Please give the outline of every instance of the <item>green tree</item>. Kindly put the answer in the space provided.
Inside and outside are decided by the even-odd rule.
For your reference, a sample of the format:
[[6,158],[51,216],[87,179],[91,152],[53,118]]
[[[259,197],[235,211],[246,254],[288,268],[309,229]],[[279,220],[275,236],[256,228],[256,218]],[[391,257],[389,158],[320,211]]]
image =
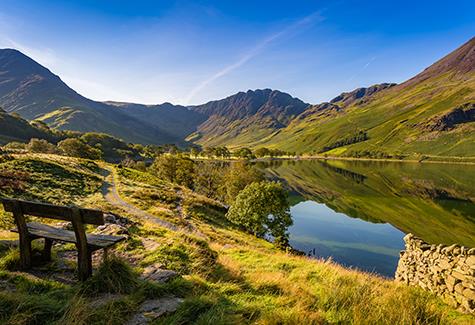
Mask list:
[[239,158],[248,159],[253,159],[254,157],[253,153],[252,152],[249,148],[241,148],[234,152],[234,156]]
[[199,147],[195,146],[194,146],[192,147],[191,147],[190,151],[190,155],[193,157],[198,157],[198,155],[199,155],[201,151]]
[[265,157],[270,155],[270,150],[268,148],[262,147],[264,148],[259,148],[254,151],[256,152],[254,152],[257,157]]
[[186,157],[177,156],[171,155],[162,155],[156,158],[152,166],[152,172],[161,178],[174,183],[185,186],[189,188],[193,188],[194,172],[194,161]]
[[225,146],[221,147],[218,147],[214,148],[214,152],[215,156],[224,159],[226,159],[231,157],[231,154],[227,147],[223,147]]
[[288,227],[292,225],[292,221],[290,213],[290,207],[287,193],[280,183],[263,181],[253,183],[245,187],[238,195],[235,201],[226,215],[227,219],[233,223],[242,227],[256,236],[263,237],[268,234],[272,236],[275,244],[279,247],[284,248],[288,246]]
[[239,193],[241,191],[248,185],[254,182],[258,182],[264,180],[264,176],[262,172],[256,168],[246,162],[240,161],[239,162],[231,163],[226,172],[225,171],[224,182],[225,182],[224,187],[225,195],[224,200],[227,204],[231,205]]
[[195,191],[207,197],[215,199],[219,201],[224,202],[224,193],[225,177],[224,172],[226,167],[224,167],[222,162],[206,161],[204,162],[199,162],[195,163],[194,188]]
[[70,138],[62,141],[58,143],[58,147],[65,155],[73,157],[85,158],[90,159],[101,159],[102,155],[102,151],[98,148],[94,148],[87,144],[76,138]]

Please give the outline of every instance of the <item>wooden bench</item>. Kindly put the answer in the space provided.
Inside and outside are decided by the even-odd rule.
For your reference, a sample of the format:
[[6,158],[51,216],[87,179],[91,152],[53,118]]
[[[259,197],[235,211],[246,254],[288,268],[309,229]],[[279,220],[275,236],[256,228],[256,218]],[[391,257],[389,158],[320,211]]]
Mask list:
[[[123,236],[118,236],[86,234],[84,224],[99,225],[104,225],[103,211],[80,208],[72,206],[62,206],[11,199],[1,199],[4,207],[5,211],[13,213],[17,228],[11,231],[19,232],[19,241],[21,261],[21,268],[26,269],[31,267],[31,241],[42,237],[45,241],[43,256],[46,260],[51,260],[51,249],[54,241],[73,243],[76,245],[78,252],[78,269],[79,279],[83,281],[92,275],[92,252],[100,249],[104,249],[106,257],[108,248],[125,239]],[[25,215],[68,221],[72,223],[74,231],[71,231],[36,222],[26,222]]]

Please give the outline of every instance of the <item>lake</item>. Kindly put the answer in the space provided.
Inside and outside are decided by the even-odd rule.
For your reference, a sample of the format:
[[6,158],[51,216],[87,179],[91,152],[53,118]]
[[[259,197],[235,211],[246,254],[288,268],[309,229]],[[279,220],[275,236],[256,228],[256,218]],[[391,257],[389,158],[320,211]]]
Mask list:
[[281,181],[290,190],[291,212],[294,223],[289,229],[291,246],[315,257],[331,258],[335,261],[346,266],[377,273],[392,278],[396,269],[400,250],[404,249],[403,236],[410,232],[430,243],[437,244],[449,244],[456,243],[469,247],[475,247],[475,166],[469,165],[431,164],[328,160],[303,160],[299,161],[275,161],[256,164],[264,170],[269,178]]

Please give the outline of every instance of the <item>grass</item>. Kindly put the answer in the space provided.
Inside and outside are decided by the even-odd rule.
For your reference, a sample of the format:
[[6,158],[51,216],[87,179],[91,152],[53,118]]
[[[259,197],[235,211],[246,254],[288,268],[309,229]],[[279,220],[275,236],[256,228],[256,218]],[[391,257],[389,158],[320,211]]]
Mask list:
[[[176,312],[157,319],[154,324],[323,324],[327,323],[354,324],[444,324],[469,322],[474,320],[472,316],[461,315],[430,294],[374,275],[346,269],[329,261],[318,261],[288,254],[278,250],[270,243],[239,231],[225,221],[223,207],[217,203],[187,190],[159,180],[146,173],[124,170],[118,175],[120,179],[119,190],[122,196],[134,203],[138,200],[127,194],[145,190],[177,194],[176,207],[167,207],[168,201],[149,196],[141,204],[150,211],[160,206],[171,210],[176,220],[184,220],[195,229],[191,232],[183,230],[175,231],[163,228],[148,220],[141,220],[107,203],[98,192],[99,186],[94,180],[95,189],[79,197],[84,204],[127,216],[138,223],[129,229],[130,238],[115,248],[115,254],[128,260],[113,258],[95,270],[93,277],[83,284],[60,282],[54,275],[61,271],[49,271],[42,275],[13,271],[19,253],[0,248],[0,264],[4,266],[0,273],[0,323],[17,324],[122,324],[139,310],[141,303],[147,300],[173,295],[184,298],[184,302]],[[67,162],[54,161],[55,169],[41,169],[36,177],[56,177],[83,173],[93,181],[98,174],[96,168],[79,169],[80,159]],[[139,279],[137,274],[148,265],[157,265],[177,271],[181,276],[166,284],[153,283]],[[66,198],[75,198],[77,186],[61,188]],[[67,249],[66,245],[55,247],[54,252]],[[33,184],[28,184],[27,191],[34,193]],[[31,161],[32,157],[26,156],[17,159]],[[179,206],[189,216],[185,218],[180,212]],[[56,263],[58,254],[53,254]]]
[[83,284],[81,292],[90,295],[96,295],[100,293],[106,293],[129,294],[133,292],[138,286],[138,274],[124,261],[114,256],[109,258],[101,264],[95,273]]

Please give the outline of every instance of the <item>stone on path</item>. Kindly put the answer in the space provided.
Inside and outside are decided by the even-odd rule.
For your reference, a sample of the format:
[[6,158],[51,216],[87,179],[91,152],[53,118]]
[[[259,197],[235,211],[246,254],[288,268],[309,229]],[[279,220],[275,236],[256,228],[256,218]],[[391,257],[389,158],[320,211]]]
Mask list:
[[157,282],[161,284],[165,283],[178,276],[178,273],[174,271],[170,270],[162,269],[158,266],[154,265],[152,265],[145,268],[143,274],[142,272],[141,278],[147,280]]
[[175,297],[164,297],[159,299],[153,300],[146,300],[141,306],[139,312],[132,317],[132,319],[127,322],[127,325],[138,325],[147,324],[152,321],[163,315],[176,311],[181,303],[183,302],[183,299]]

